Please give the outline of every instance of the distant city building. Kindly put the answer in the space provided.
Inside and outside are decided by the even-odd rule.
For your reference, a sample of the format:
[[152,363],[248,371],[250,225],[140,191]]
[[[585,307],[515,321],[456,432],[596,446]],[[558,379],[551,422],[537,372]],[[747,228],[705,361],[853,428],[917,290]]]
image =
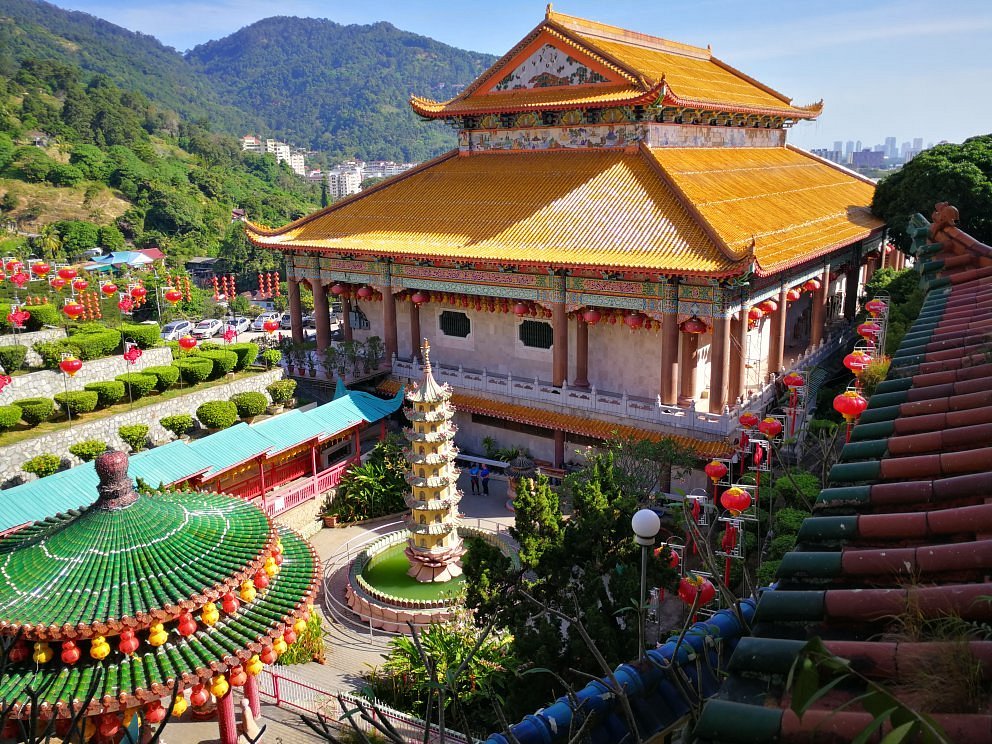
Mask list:
[[323,183],[326,179],[326,175],[319,169],[309,171],[304,178],[310,183],[315,184],[319,184]]
[[854,142],[849,140],[845,145],[843,157],[843,163],[850,163],[852,154],[854,150]]
[[301,150],[294,150],[291,154],[288,160],[291,169],[298,175],[302,177],[306,176],[305,159],[305,151]]
[[[815,149],[811,150],[812,154],[835,163],[841,163],[842,159],[842,152],[838,149],[830,150],[824,149]],[[840,144],[839,142],[834,144]]]
[[361,190],[361,184],[364,179],[362,165],[353,161],[337,165],[328,172],[327,179],[329,196],[336,199],[341,198],[357,193]]
[[262,140],[256,136],[252,135],[247,135],[241,138],[241,145],[242,151],[245,151],[261,153],[264,149]]
[[852,162],[853,168],[882,168],[884,165],[884,153],[881,149],[877,150],[871,150],[866,149],[853,153]]
[[833,150],[839,152],[837,153],[841,153],[843,149],[843,145],[842,141],[834,141],[833,146]]
[[885,138],[884,148],[885,156],[888,158],[895,158],[898,154],[896,144],[896,138],[892,136]]
[[913,139],[913,143],[912,148],[918,153],[923,150],[923,139],[918,137]]
[[363,163],[364,179],[371,178],[388,178],[403,172],[415,166],[415,163],[396,163],[392,161],[372,161]]

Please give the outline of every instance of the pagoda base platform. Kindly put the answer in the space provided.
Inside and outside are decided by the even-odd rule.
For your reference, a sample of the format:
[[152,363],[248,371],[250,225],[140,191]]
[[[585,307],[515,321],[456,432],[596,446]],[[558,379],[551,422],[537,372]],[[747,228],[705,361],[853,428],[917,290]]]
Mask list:
[[462,575],[462,569],[460,565],[455,563],[439,566],[430,565],[418,562],[414,562],[408,572],[409,576],[422,583],[430,583],[434,582],[439,583],[447,582],[458,576]]

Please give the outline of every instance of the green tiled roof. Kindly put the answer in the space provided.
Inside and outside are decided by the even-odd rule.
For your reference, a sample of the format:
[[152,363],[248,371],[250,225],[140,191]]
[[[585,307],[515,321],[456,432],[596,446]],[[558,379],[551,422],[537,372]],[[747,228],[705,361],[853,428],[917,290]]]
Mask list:
[[214,474],[264,453],[270,449],[271,441],[256,430],[256,428],[244,423],[240,423],[233,426],[192,442],[187,446],[190,450],[212,463],[208,474]]
[[0,541],[0,618],[10,625],[90,627],[94,623],[145,616],[159,609],[173,608],[210,588],[234,586],[269,547],[271,526],[264,513],[247,502],[218,494],[183,492],[141,496],[125,508],[109,510],[94,504],[82,512],[39,522]]
[[[99,677],[89,715],[135,705],[135,698],[142,702],[167,698],[174,680],[186,688],[198,682],[208,682],[214,671],[224,674],[232,664],[240,664],[256,651],[259,643],[277,636],[293,618],[304,614],[307,602],[312,599],[317,587],[318,563],[308,544],[288,529],[279,528],[283,549],[283,563],[279,572],[251,603],[245,603],[232,615],[221,614],[220,620],[211,628],[199,622],[198,629],[192,636],[182,637],[172,628],[167,644],[154,648],[139,634],[141,644],[136,655],[124,656],[115,648],[104,661],[95,661],[88,653],[88,643],[81,642],[82,657],[75,665],[64,665],[59,658],[59,648],[54,644],[55,658],[47,664],[36,665],[31,659],[8,665],[0,677],[0,705],[25,702],[23,692],[29,686],[42,691],[41,702],[54,706],[67,706],[74,700],[84,700],[95,677]],[[16,705],[13,714],[25,717],[28,711]]]

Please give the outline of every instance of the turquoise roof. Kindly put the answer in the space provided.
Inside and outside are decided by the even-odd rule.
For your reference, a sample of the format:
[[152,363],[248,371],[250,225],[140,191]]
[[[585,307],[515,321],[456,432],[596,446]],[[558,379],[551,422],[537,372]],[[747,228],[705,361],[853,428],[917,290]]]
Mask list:
[[[253,425],[242,423],[189,443],[179,440],[131,456],[128,473],[135,479],[140,478],[151,487],[166,486],[201,473],[209,476],[263,454],[274,454],[313,439],[323,440],[337,435],[359,424],[377,421],[398,410],[402,402],[402,390],[393,399],[385,400],[365,392],[347,391],[344,396],[304,412],[294,410]],[[91,462],[52,475],[0,491],[0,532],[72,509],[89,505],[99,481]]]

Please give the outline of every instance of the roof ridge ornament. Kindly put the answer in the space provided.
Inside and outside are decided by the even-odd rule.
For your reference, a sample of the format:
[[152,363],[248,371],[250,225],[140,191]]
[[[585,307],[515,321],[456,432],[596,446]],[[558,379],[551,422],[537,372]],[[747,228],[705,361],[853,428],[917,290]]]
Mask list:
[[95,459],[95,469],[100,479],[97,489],[99,496],[95,504],[96,507],[107,511],[122,509],[136,502],[138,497],[128,473],[129,456],[125,451],[109,451]]

